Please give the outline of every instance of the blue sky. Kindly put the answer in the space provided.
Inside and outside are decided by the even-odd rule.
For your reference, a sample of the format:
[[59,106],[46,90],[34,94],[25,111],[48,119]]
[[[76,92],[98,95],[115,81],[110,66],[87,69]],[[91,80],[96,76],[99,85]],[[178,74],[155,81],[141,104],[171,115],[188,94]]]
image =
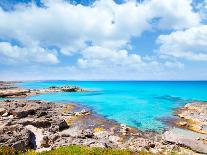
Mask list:
[[0,0],[0,80],[46,80],[50,79],[95,80],[207,80],[207,0],[137,0],[97,0],[99,1],[91,0],[32,0]]

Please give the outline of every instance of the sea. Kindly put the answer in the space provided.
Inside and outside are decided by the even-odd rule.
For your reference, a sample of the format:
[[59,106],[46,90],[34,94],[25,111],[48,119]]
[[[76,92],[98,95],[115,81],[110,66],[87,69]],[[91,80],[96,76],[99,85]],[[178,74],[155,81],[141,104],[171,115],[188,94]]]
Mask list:
[[183,106],[188,103],[195,101],[207,101],[207,81],[63,81],[60,80],[56,81],[32,81],[17,83],[17,85],[26,88],[33,88],[38,89],[43,88],[47,88],[51,86],[63,86],[67,85],[78,86],[91,90],[90,92],[62,92],[43,94],[32,96],[26,99],[33,100],[44,100],[68,104],[73,103],[90,108],[95,113],[103,116],[108,119],[111,119],[120,123],[135,127],[141,130],[145,131],[150,130],[157,131],[161,131],[168,127],[168,123],[164,120],[170,120],[176,118],[173,114],[175,109]]

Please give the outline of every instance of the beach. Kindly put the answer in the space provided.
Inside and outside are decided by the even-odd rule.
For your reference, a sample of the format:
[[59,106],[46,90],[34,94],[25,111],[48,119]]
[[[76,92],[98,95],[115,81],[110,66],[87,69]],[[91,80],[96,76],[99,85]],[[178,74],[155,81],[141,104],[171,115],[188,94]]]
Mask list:
[[61,146],[76,145],[82,145],[92,147],[112,148],[121,149],[127,149],[138,154],[143,149],[153,154],[165,154],[174,151],[184,154],[192,154],[207,153],[207,126],[207,102],[203,102],[195,101],[177,109],[173,112],[177,119],[171,122],[172,126],[167,128],[161,132],[151,130],[147,131],[143,131],[130,125],[122,124],[114,120],[108,119],[105,117],[96,113],[88,107],[73,103],[66,104],[58,102],[52,102],[40,100],[27,100],[27,97],[48,93],[54,94],[58,92],[85,93],[92,91],[94,91],[89,89],[76,86],[56,86],[40,89],[26,88],[22,88],[16,85],[16,82],[0,82],[0,97],[3,99],[0,102],[0,113],[1,117],[0,124],[0,133],[1,131],[0,144],[3,145],[13,147],[18,150],[25,151],[29,148],[39,151],[54,149]]

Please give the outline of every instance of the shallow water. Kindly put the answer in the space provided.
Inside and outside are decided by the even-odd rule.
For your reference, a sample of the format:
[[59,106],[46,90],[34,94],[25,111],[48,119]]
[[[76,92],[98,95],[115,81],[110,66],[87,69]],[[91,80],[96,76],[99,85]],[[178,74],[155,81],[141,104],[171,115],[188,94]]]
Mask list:
[[74,82],[66,81],[44,81],[39,82],[29,82],[19,83],[18,85],[28,88],[46,88],[50,86],[77,85],[81,87],[90,89],[95,90],[94,92],[74,93],[69,93],[65,92],[44,94],[34,96],[27,99],[39,99],[43,100],[63,102],[65,103],[76,102],[82,105],[87,106],[91,108],[96,112],[110,119],[113,119],[121,123],[136,127],[143,130],[161,130],[167,126],[161,121],[162,118],[171,117],[174,109],[183,105],[193,100],[198,100],[207,101],[207,81],[187,82],[161,82],[127,81],[95,81],[91,82],[87,81],[72,81]]

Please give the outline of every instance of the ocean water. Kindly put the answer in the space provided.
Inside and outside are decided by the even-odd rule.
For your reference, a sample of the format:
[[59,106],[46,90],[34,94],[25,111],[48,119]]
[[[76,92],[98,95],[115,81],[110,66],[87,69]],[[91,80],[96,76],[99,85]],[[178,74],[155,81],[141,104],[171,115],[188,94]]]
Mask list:
[[93,90],[92,92],[74,93],[63,92],[43,94],[30,97],[27,99],[33,99],[62,102],[67,104],[68,103],[74,102],[79,104],[91,108],[95,112],[104,116],[109,119],[112,119],[120,123],[123,123],[131,126],[136,127],[142,130],[152,130],[161,131],[168,126],[162,122],[163,118],[169,118],[173,117],[173,113],[174,109],[184,105],[192,100],[196,100],[207,101],[207,81],[170,81],[161,81],[157,82],[153,81],[40,81],[38,82],[27,82],[19,83],[20,87],[31,88],[46,88],[51,86],[55,86],[74,85]]

